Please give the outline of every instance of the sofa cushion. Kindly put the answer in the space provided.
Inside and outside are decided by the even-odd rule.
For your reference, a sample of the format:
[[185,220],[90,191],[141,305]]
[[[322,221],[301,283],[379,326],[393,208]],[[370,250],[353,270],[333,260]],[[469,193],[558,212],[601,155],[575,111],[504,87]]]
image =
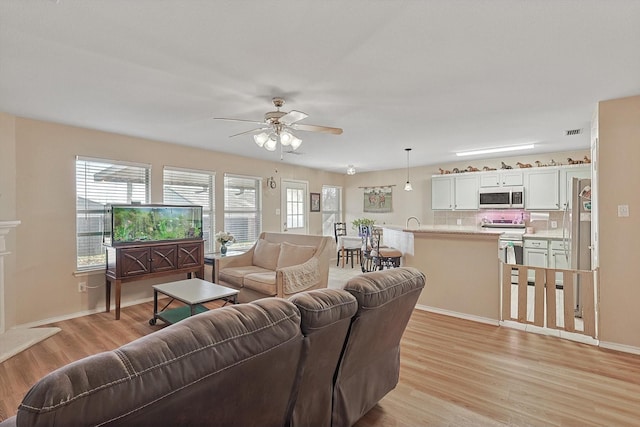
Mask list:
[[258,239],[254,249],[253,260],[253,265],[266,269],[275,271],[277,266],[278,259],[280,252],[280,243],[272,243],[262,239]]
[[[243,286],[244,279],[246,275],[256,273],[268,273],[271,271],[257,266],[239,266],[237,267],[227,267],[220,270],[219,275],[219,280],[235,287],[240,288]],[[276,275],[272,272],[271,273],[275,276]]]
[[244,281],[243,286],[245,287],[259,292],[265,294],[265,296],[272,296],[276,295],[276,274],[273,270],[272,272],[267,272],[255,273],[249,274],[244,277]]
[[346,291],[339,289],[319,289],[295,294],[295,295],[288,299],[297,306],[301,315],[301,327],[305,336],[318,330],[329,327],[334,324],[344,319],[353,317],[356,312],[358,307],[356,298]]
[[313,246],[298,245],[284,242],[281,245],[280,251],[277,263],[277,268],[282,268],[301,264],[309,260],[314,254],[317,248]]

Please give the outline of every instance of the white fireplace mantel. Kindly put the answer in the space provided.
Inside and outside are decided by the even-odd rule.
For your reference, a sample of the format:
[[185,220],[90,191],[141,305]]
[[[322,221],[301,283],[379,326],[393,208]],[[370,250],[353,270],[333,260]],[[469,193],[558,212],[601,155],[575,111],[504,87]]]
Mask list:
[[5,305],[5,283],[4,258],[12,252],[7,251],[5,236],[12,230],[22,223],[16,220],[8,221],[4,220],[0,220],[0,362],[5,360],[56,333],[61,329],[56,327],[50,328],[16,328],[6,331],[5,320],[6,322]]
[[10,221],[0,220],[0,334],[5,333],[5,289],[4,256],[11,254],[7,250],[5,236],[14,228],[18,226],[21,222],[16,220]]

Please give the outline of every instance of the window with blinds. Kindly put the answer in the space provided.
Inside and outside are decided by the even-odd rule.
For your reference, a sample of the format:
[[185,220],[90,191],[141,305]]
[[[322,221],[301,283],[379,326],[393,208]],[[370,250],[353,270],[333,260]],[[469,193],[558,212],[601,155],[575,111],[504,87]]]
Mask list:
[[215,251],[215,239],[211,230],[215,230],[215,172],[199,171],[169,167],[165,167],[163,171],[163,201],[165,204],[202,206],[203,210],[203,220],[202,229],[203,233],[205,253],[211,253]]
[[340,187],[323,185],[322,190],[322,201],[321,205],[322,209],[322,223],[323,235],[328,236],[334,236],[334,222],[341,222],[343,217],[342,212],[342,188]]
[[237,241],[228,247],[232,250],[235,249],[248,249],[255,243],[262,230],[261,195],[261,179],[252,177],[225,174],[224,181],[224,230],[232,234]]
[[80,157],[76,158],[76,222],[77,270],[87,270],[105,267],[105,250],[102,244],[102,235],[104,224],[104,211],[106,205],[118,203],[125,204],[134,202],[141,203],[149,203],[150,195],[150,176],[151,166],[147,164],[138,164]]

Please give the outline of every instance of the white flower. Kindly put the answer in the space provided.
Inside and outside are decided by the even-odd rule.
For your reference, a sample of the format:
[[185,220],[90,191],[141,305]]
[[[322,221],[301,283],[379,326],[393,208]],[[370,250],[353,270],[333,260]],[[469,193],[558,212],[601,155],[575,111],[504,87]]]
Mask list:
[[216,241],[217,241],[222,244],[226,244],[230,242],[235,242],[235,238],[231,233],[224,231],[220,231],[215,235]]

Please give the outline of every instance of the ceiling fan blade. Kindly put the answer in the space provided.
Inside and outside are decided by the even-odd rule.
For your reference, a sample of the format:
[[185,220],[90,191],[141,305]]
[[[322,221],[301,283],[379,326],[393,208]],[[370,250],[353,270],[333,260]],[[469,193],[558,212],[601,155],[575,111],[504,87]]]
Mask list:
[[245,122],[259,124],[265,124],[264,121],[259,121],[242,119],[226,118],[220,118],[214,117],[213,120],[235,121],[238,122]]
[[338,135],[342,134],[343,130],[340,128],[322,126],[306,124],[292,124],[290,128],[297,130],[313,132],[328,133]]
[[308,117],[306,113],[294,110],[292,110],[283,116],[279,118],[279,122],[284,124],[286,125],[290,125],[294,123],[304,119]]
[[260,127],[262,128],[258,128],[242,132],[232,135],[229,136],[229,138],[235,137],[241,135],[258,132],[267,129],[269,129],[269,127]]

